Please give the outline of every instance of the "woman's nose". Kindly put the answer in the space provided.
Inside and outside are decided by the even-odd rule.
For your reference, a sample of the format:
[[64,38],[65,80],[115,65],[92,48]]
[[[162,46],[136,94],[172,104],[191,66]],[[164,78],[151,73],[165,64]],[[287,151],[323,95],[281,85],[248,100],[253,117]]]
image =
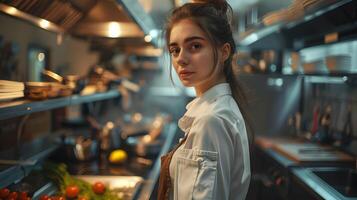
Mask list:
[[187,65],[188,63],[188,57],[187,53],[183,50],[181,50],[177,58],[177,63],[182,66],[183,65]]

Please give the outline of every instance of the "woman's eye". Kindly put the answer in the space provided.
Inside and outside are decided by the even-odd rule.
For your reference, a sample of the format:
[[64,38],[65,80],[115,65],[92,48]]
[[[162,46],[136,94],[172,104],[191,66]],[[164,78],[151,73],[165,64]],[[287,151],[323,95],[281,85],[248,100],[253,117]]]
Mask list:
[[174,56],[178,55],[180,51],[180,49],[178,48],[171,48],[169,51],[170,54]]
[[201,48],[203,46],[200,44],[192,44],[191,46],[191,50],[197,50]]

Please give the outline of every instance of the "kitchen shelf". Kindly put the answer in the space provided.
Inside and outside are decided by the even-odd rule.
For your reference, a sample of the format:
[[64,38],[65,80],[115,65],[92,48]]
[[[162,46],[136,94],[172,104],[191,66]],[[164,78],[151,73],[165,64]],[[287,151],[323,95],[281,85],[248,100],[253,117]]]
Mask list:
[[98,101],[119,97],[120,93],[116,90],[111,90],[106,92],[89,95],[74,95],[67,97],[58,98],[45,100],[41,101],[19,100],[11,102],[0,103],[0,120],[11,118],[42,111],[49,110],[62,107]]
[[26,176],[36,167],[39,162],[50,155],[54,151],[59,148],[60,144],[55,142],[52,137],[45,137],[43,138],[39,138],[32,141],[21,146],[18,150],[14,148],[1,152],[0,151],[0,156],[1,160],[15,160],[28,161],[32,161],[35,163],[32,165],[10,164],[0,164],[0,189],[20,180]]
[[356,17],[352,14],[356,12],[357,2],[353,0],[342,0],[340,1],[336,1],[315,9],[310,10],[303,18],[286,23],[283,22],[270,26],[259,28],[248,35],[239,41],[239,45],[255,49],[268,49],[271,45],[270,49],[292,49],[297,50],[308,47],[325,44],[326,43],[325,38],[327,34],[336,34],[335,38],[327,43],[346,41],[357,37],[357,26]]
[[283,28],[282,32],[288,37],[293,39],[292,47],[295,49],[298,49],[325,44],[325,36],[329,34],[338,34],[335,42],[339,42],[343,41],[357,37],[356,31],[357,27],[356,16],[353,16],[353,12],[357,12],[357,2],[353,0],[341,0],[329,5],[323,7],[306,15],[301,19],[291,22],[287,23]]
[[[248,47],[252,49],[281,49],[286,48],[287,45],[285,37],[281,32],[281,30],[284,25],[284,23],[278,23],[273,25],[260,28],[254,31],[239,41],[239,46],[244,47]],[[273,41],[275,42],[270,42]]]

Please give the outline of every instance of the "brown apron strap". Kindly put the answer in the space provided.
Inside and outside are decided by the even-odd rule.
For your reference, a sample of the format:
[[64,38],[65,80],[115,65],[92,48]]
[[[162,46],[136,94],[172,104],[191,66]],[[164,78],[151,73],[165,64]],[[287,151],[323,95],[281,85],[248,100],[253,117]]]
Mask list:
[[159,181],[158,192],[158,200],[168,200],[169,198],[170,189],[172,188],[171,178],[170,177],[170,173],[169,169],[171,160],[174,153],[185,141],[187,137],[187,134],[174,149],[167,154],[161,157],[161,165]]

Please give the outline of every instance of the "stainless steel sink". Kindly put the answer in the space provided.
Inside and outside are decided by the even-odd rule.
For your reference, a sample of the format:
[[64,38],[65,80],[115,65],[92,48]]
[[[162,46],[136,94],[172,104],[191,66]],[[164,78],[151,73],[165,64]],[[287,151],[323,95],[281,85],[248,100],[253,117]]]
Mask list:
[[321,179],[336,190],[343,195],[347,197],[357,197],[357,171],[355,170],[344,168],[329,168],[327,169],[321,168],[319,169],[313,169],[312,172]]
[[299,178],[303,182],[311,189],[316,193],[320,195],[324,199],[350,200],[357,200],[357,171],[351,168],[333,167],[319,167],[317,168],[299,168],[293,169],[293,174]]

